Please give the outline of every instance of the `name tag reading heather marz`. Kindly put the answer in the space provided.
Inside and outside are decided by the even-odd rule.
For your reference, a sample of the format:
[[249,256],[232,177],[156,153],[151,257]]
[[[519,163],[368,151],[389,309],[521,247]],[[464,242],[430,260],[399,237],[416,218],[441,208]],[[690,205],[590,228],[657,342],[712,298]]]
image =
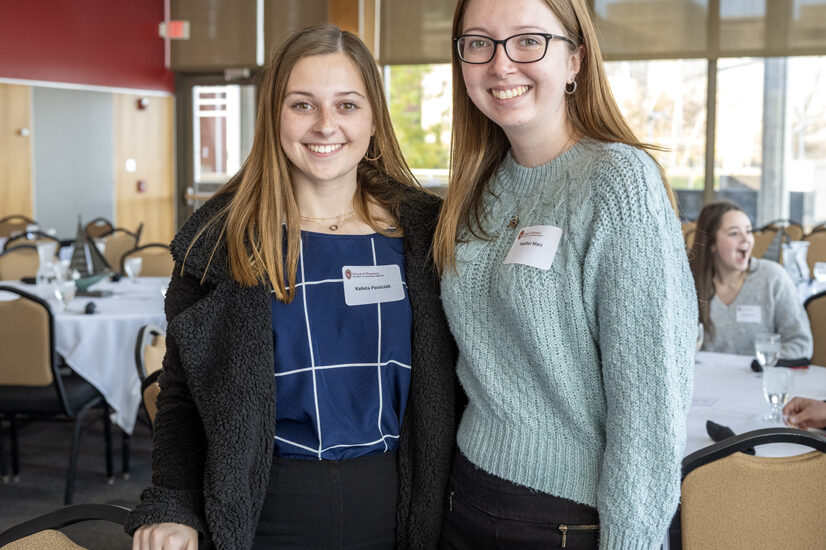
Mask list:
[[399,265],[392,264],[377,266],[343,266],[342,271],[345,299],[345,303],[349,306],[363,305],[399,301],[404,299],[404,290]]
[[557,250],[562,234],[562,228],[546,225],[539,226],[531,226],[520,229],[512,246],[503,263],[508,264],[523,264],[544,270],[548,270],[551,266]]

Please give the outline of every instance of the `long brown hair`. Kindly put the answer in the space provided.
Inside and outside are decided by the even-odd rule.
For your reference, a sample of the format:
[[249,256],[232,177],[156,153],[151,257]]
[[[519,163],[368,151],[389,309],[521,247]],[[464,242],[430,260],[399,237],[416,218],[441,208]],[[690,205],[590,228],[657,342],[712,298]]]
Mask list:
[[714,253],[712,249],[716,242],[716,235],[722,224],[722,220],[725,214],[732,211],[746,212],[732,201],[716,201],[704,206],[696,222],[696,227],[694,233],[694,240],[689,257],[689,263],[694,279],[698,301],[699,319],[703,324],[706,331],[713,335],[714,333],[713,323],[710,316],[710,302],[714,295],[713,279],[715,275]]
[[[487,181],[492,177],[504,158],[510,146],[504,131],[477,108],[469,97],[462,75],[461,62],[454,47],[452,55],[453,83],[453,114],[450,182],[434,240],[434,258],[439,271],[455,267],[455,245],[460,228],[467,227],[474,235],[486,237],[486,233],[480,222],[480,208]],[[544,0],[563,26],[566,36],[584,47],[584,55],[577,78],[577,88],[574,94],[566,95],[567,117],[574,135],[587,136],[606,142],[620,142],[649,151],[664,149],[638,140],[622,115],[609,87],[589,9],[584,0]],[[454,15],[452,30],[454,36],[461,34],[464,13],[469,0],[459,0]],[[676,196],[668,183],[661,165],[657,163],[672,206],[676,210]],[[578,46],[570,45],[571,54]]]
[[[393,130],[378,69],[369,50],[357,36],[331,25],[308,27],[292,35],[272,57],[259,78],[256,128],[250,154],[238,173],[219,190],[216,195],[232,194],[228,205],[197,233],[190,247],[212,223],[222,223],[221,236],[226,242],[230,273],[235,281],[246,287],[268,282],[280,301],[289,302],[294,298],[296,273],[300,244],[300,213],[294,193],[290,162],[282,149],[279,132],[281,115],[288,79],[296,63],[305,57],[343,52],[356,64],[364,82],[375,128],[366,156],[359,162],[354,207],[356,215],[379,233],[392,236],[402,235],[398,220],[390,220],[396,229],[387,229],[387,220],[377,220],[370,212],[369,204],[373,202],[381,205],[395,217],[399,205],[382,198],[381,187],[389,178],[410,186],[419,186],[404,160]],[[285,254],[282,224],[286,225],[287,233]]]

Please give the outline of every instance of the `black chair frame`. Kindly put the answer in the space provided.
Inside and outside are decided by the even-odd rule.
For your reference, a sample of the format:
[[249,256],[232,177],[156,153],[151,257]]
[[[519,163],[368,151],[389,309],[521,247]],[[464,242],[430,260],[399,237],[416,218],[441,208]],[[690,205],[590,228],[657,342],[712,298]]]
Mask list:
[[59,249],[61,245],[60,239],[39,230],[30,232],[10,238],[4,243],[4,251],[13,248],[23,245],[36,246],[36,245],[31,244],[31,238],[38,239],[42,239],[54,241]]
[[141,223],[136,231],[132,231],[125,228],[119,227],[114,227],[110,230],[104,233],[96,238],[104,238],[112,235],[119,232],[125,233],[135,239],[136,244],[140,242],[140,238],[142,234],[143,227],[143,223]]
[[[50,364],[56,397],[64,416],[73,422],[73,437],[63,504],[72,504],[78,460],[80,438],[84,430],[83,422],[86,412],[95,407],[100,407],[103,412],[102,417],[104,428],[106,471],[107,482],[111,483],[113,479],[111,424],[108,405],[99,391],[94,398],[84,403],[77,410],[71,407],[63,382],[60,358],[55,350],[54,337],[54,318],[48,303],[39,297],[14,287],[4,285],[0,285],[0,291],[11,292],[37,303],[45,309],[48,314],[49,332]],[[11,446],[11,465],[12,475],[15,480],[19,479],[19,449],[17,433],[17,419],[22,418],[34,420],[61,420],[51,413],[0,411],[0,422],[7,420]],[[6,478],[5,460],[0,460],[1,475]],[[15,387],[15,391],[25,391],[26,387]],[[4,446],[0,443],[0,449]]]
[[0,534],[0,547],[45,530],[52,529],[60,529],[81,522],[93,520],[103,520],[112,522],[123,526],[131,510],[120,506],[109,504],[81,504],[79,505],[72,505],[40,516],[11,527]]
[[[749,448],[771,443],[791,443],[807,446],[820,451],[826,453],[826,437],[810,432],[793,428],[773,427],[744,433],[724,440],[699,450],[685,457],[682,462],[682,468],[681,483],[693,471],[705,465],[735,453],[745,451]],[[680,506],[678,508],[669,528],[669,545],[671,550],[682,550]]]

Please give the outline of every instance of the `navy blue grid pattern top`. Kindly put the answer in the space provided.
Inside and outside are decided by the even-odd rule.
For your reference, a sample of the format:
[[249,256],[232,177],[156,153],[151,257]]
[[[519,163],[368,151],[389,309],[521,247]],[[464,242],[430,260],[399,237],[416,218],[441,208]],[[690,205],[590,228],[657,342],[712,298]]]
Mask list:
[[[276,386],[276,415],[275,452],[278,456],[297,459],[338,460],[385,452],[396,448],[409,389],[411,366],[412,314],[404,276],[403,240],[379,235],[334,235],[302,231],[295,299],[289,304],[272,299],[272,316]],[[345,266],[391,266],[399,266],[404,299],[352,306],[345,303]]]

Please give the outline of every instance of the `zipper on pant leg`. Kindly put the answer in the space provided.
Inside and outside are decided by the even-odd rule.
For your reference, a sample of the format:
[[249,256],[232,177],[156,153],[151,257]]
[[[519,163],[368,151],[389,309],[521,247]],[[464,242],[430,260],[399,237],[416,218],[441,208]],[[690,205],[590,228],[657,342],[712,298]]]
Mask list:
[[562,533],[561,548],[566,548],[567,540],[567,535],[568,531],[583,530],[589,530],[591,531],[599,529],[599,525],[595,524],[573,525],[560,524],[557,529]]
[[455,491],[451,489],[449,492],[449,511],[452,512],[453,510],[453,497],[455,493]]

